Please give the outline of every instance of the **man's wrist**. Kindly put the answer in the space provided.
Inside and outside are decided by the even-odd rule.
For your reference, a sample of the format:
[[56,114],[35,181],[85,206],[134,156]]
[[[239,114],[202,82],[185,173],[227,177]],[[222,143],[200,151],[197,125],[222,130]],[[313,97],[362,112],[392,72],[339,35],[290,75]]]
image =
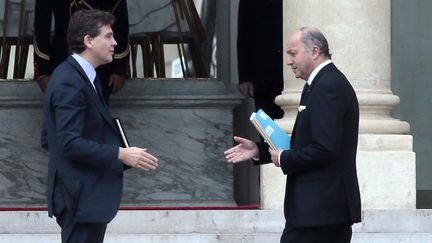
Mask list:
[[283,151],[282,149],[279,153],[278,158],[278,162],[281,167],[281,156],[283,152]]
[[118,159],[122,161],[123,161],[124,157],[123,154],[124,156],[124,152],[123,149],[125,148],[119,147],[118,155]]

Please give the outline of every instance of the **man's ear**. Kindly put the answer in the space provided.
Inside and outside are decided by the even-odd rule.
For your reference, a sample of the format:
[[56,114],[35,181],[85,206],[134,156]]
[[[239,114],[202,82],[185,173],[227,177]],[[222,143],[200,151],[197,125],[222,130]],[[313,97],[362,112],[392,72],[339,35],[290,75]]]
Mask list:
[[320,55],[320,53],[321,51],[319,47],[315,45],[314,47],[313,45],[312,52],[313,59],[314,59],[318,58]]
[[91,48],[92,46],[92,42],[93,38],[88,35],[85,35],[84,38],[84,44],[87,48]]

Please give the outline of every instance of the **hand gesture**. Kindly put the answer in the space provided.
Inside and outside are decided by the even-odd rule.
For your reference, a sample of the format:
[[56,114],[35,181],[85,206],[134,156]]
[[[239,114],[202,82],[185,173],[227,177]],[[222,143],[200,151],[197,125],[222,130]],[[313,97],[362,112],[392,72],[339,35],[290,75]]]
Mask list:
[[122,162],[130,167],[135,168],[141,169],[147,171],[156,169],[158,165],[158,159],[149,153],[148,154],[147,149],[137,148],[139,147],[134,147],[124,148],[120,147],[119,156],[119,158]]
[[228,163],[236,163],[254,158],[254,157],[258,157],[258,149],[256,144],[250,140],[240,137],[234,136],[234,140],[239,143],[239,144],[229,149],[224,152],[225,157]]

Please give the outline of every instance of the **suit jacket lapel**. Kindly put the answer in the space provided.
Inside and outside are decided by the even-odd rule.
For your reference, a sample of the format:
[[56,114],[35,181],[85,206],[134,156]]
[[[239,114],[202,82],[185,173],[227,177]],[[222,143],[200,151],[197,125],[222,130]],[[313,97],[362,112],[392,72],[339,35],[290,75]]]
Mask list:
[[[104,102],[102,97],[99,97],[99,94],[97,94],[93,86],[84,71],[76,60],[71,56],[69,56],[67,60],[80,74],[82,77],[86,87],[88,88],[93,95],[93,102],[97,108],[97,109],[114,130],[117,131],[117,129],[114,124],[111,116],[105,103]],[[101,89],[100,85],[97,81],[95,85],[99,85],[98,87],[97,87],[99,91],[98,90],[99,93]]]
[[328,71],[336,69],[336,66],[332,63],[330,63],[328,64],[321,69],[317,74],[313,80],[311,86],[309,90],[309,92],[311,92],[313,88],[319,80],[322,75]]
[[[312,91],[313,88],[318,82],[320,78],[325,72],[336,69],[336,67],[333,63],[329,63],[329,64],[323,67],[318,73],[313,80],[311,86],[310,86],[308,91],[306,91],[304,90],[307,84],[306,83],[302,92],[301,103],[301,105],[306,105],[307,101],[307,98]],[[294,125],[292,133],[290,144],[292,148],[294,145],[295,137],[295,133],[297,122],[299,112],[298,111],[297,116]]]

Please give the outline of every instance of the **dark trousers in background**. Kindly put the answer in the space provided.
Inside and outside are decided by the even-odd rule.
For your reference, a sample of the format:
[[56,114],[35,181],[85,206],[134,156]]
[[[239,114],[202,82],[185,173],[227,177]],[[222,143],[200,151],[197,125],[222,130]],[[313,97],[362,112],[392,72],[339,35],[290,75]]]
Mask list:
[[352,231],[351,225],[334,225],[315,227],[308,227],[296,228],[287,222],[281,238],[280,243],[351,243]]
[[261,109],[274,120],[274,119],[278,119],[282,118],[283,114],[283,110],[277,105],[274,102],[274,98],[272,97],[257,97],[253,100],[255,101],[255,106],[256,110]]

